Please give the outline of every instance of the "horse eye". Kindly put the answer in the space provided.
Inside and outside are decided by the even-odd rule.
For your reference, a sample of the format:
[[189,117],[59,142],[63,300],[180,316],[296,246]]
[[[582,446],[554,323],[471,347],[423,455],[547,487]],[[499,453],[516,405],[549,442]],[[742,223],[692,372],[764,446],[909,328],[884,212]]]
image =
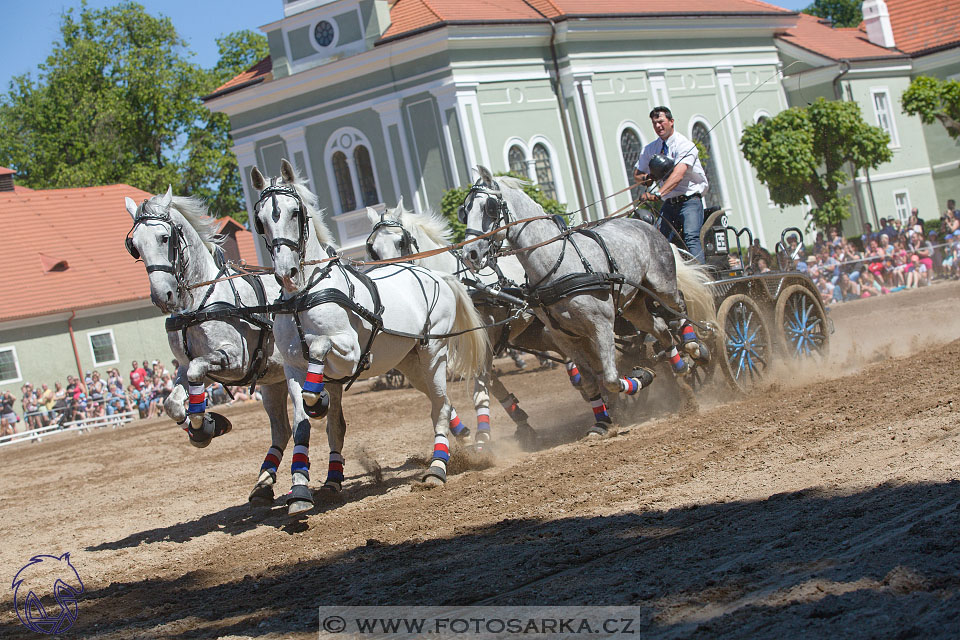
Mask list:
[[160,240],[162,244],[166,244],[169,240],[169,235],[162,235],[160,239]]

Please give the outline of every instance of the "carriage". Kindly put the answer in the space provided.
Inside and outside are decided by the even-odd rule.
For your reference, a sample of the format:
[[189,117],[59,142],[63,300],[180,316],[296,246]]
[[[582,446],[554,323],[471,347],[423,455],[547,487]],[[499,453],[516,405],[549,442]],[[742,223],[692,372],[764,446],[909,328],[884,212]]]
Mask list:
[[833,326],[814,283],[807,273],[795,270],[794,262],[803,249],[802,231],[795,227],[783,229],[769,270],[761,272],[756,261],[747,260],[741,240],[746,239],[748,248],[753,246],[753,237],[749,228],[737,228],[729,225],[722,209],[709,212],[701,231],[701,242],[706,260],[714,279],[710,285],[717,308],[717,318],[723,337],[710,369],[694,372],[696,384],[705,384],[718,364],[727,380],[738,390],[747,391],[763,380],[776,360],[821,363],[827,358]]

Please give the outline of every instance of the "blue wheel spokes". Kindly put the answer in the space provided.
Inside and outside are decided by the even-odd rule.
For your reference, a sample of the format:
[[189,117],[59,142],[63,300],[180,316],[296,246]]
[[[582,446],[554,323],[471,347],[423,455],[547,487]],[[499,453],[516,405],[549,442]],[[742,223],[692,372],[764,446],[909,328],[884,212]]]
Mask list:
[[728,360],[732,365],[734,377],[738,382],[743,377],[745,372],[749,372],[751,382],[762,377],[761,368],[767,365],[764,355],[766,350],[762,322],[755,322],[755,312],[741,302],[731,309],[727,343]]
[[807,357],[821,353],[824,341],[824,336],[822,332],[822,319],[817,312],[814,302],[808,299],[806,293],[795,293],[787,303],[789,311],[785,319],[783,328],[787,338],[793,348],[792,353],[794,358]]

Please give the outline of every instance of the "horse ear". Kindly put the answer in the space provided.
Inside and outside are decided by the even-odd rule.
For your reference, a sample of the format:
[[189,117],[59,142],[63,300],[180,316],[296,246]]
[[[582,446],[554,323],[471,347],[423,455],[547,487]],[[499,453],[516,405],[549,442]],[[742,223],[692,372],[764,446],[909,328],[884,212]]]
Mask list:
[[136,219],[137,206],[134,200],[129,197],[125,197],[125,207],[127,211],[131,216],[132,218]]
[[398,200],[397,207],[396,205],[395,211],[397,215],[398,215],[404,211],[403,204],[403,196],[401,195]]
[[375,224],[379,222],[380,216],[378,212],[374,209],[370,207],[366,207],[366,212],[368,219],[371,223],[371,224]]
[[295,182],[296,178],[296,173],[292,164],[286,159],[282,159],[281,164],[281,175],[284,181],[284,182],[291,183]]
[[168,184],[168,189],[162,197],[159,203],[161,207],[165,208],[169,207],[172,201],[173,194],[172,193],[172,186]]
[[254,189],[261,191],[265,188],[266,184],[266,180],[257,167],[253,167],[251,171],[251,183]]
[[485,167],[481,165],[477,165],[477,170],[479,174],[484,186],[491,188],[495,187],[494,179],[492,173]]

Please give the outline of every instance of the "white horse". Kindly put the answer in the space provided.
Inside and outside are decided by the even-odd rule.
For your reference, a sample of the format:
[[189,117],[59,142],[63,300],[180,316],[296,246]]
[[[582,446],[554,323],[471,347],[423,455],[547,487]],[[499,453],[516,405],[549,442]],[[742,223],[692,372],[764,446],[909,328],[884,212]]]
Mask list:
[[[474,289],[474,299],[487,325],[489,342],[501,349],[509,345],[540,351],[559,351],[542,325],[532,313],[526,311],[515,316],[509,302],[497,297],[504,287],[513,289],[525,280],[523,268],[516,256],[496,260],[496,269],[488,268],[473,274],[463,264],[455,252],[446,251],[432,256],[414,259],[413,263],[439,272],[454,274],[461,278],[479,282],[486,289]],[[368,257],[375,260],[390,259],[446,247],[451,244],[453,231],[443,216],[435,213],[418,214],[405,210],[401,199],[396,208],[381,214],[370,208],[366,210],[373,229],[366,241]],[[477,419],[476,448],[480,451],[491,438],[490,411],[490,390],[516,424],[515,438],[526,448],[535,448],[537,437],[516,397],[507,390],[488,361],[483,373],[475,377],[473,394]],[[573,384],[577,385],[579,372],[571,363],[566,364]]]
[[229,385],[261,384],[264,409],[270,419],[272,442],[249,500],[254,506],[271,506],[279,464],[291,435],[286,405],[288,392],[294,401],[294,419],[298,423],[307,419],[301,407],[299,386],[287,383],[281,355],[275,350],[270,319],[263,314],[253,314],[243,311],[248,307],[261,306],[279,295],[279,287],[271,276],[245,276],[194,288],[197,284],[220,279],[234,272],[226,266],[213,220],[200,199],[173,196],[170,187],[163,196],[154,196],[138,205],[128,197],[124,205],[135,223],[125,243],[133,258],[142,258],[147,270],[153,303],[163,312],[172,314],[167,321],[169,346],[181,364],[176,375],[176,386],[164,403],[166,413],[187,431],[191,445],[206,447],[212,438],[231,430],[230,422],[223,416],[206,410],[205,386],[210,380]]
[[[455,278],[406,264],[385,266],[363,273],[331,257],[331,236],[321,218],[316,199],[287,160],[281,162],[281,176],[267,180],[256,167],[251,171],[252,186],[260,192],[253,223],[270,248],[277,280],[281,283],[284,308],[278,311],[274,326],[278,348],[283,355],[286,374],[292,385],[303,387],[304,410],[313,417],[322,417],[330,408],[327,426],[331,462],[321,496],[341,491],[345,426],[341,407],[343,384],[384,374],[395,367],[430,399],[434,445],[432,459],[422,481],[433,484],[445,483],[449,449],[450,422],[458,420],[445,392],[448,355],[454,371],[465,376],[474,375],[482,365],[489,346],[478,315],[464,287]],[[305,420],[294,429],[295,455],[294,484],[287,504],[290,514],[310,508],[313,503],[308,484],[310,422]]]
[[[601,392],[605,390],[611,411],[615,411],[619,394],[632,395],[653,382],[653,371],[638,366],[624,375],[619,374],[615,344],[617,319],[623,317],[637,329],[655,338],[678,376],[686,375],[691,369],[680,348],[701,364],[709,361],[707,346],[698,338],[693,320],[715,323],[714,299],[706,284],[711,280],[705,268],[685,263],[658,230],[646,222],[622,218],[607,221],[586,232],[569,233],[561,219],[544,215],[544,209],[523,192],[520,180],[503,177],[495,179],[487,168],[479,167],[480,179],[472,186],[459,211],[460,221],[467,226],[466,239],[477,239],[464,248],[464,262],[472,269],[483,268],[505,240],[515,249],[526,274],[528,297],[537,303],[536,312],[567,356],[582,366],[583,388],[591,402],[595,423],[586,433],[602,436],[610,432],[613,422]],[[493,231],[508,224],[509,228]]]

